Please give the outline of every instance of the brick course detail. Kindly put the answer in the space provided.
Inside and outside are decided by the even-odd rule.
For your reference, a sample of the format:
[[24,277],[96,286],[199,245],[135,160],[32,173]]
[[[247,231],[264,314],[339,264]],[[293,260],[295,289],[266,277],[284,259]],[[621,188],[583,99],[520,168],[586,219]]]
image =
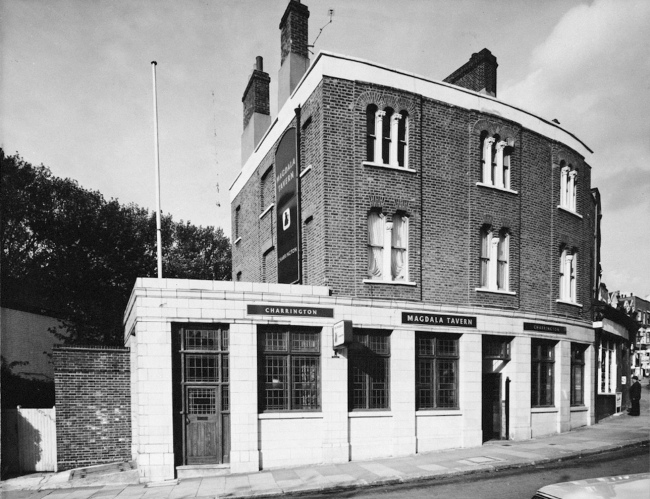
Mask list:
[[54,347],[53,354],[55,373],[55,384],[58,470],[62,471],[78,467],[131,460],[130,358],[128,349],[119,348],[65,347]]

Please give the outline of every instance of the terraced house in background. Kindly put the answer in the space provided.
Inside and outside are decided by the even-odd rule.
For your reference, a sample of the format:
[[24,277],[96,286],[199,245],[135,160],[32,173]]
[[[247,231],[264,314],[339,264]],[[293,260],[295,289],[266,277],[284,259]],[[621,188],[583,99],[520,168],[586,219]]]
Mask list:
[[[223,473],[311,463],[331,463],[479,445],[490,439],[526,439],[594,424],[598,354],[591,307],[598,285],[598,211],[591,185],[590,148],[560,125],[497,99],[497,58],[484,48],[443,82],[344,55],[321,52],[310,62],[307,37],[309,12],[306,5],[291,0],[280,22],[282,63],[278,76],[278,116],[270,117],[270,79],[259,56],[243,96],[242,170],[231,188],[233,259],[233,283],[144,279],[137,282],[126,315],[125,337],[132,355],[133,451],[144,480],[158,480],[191,473]],[[619,347],[628,339],[612,335],[611,347]]]

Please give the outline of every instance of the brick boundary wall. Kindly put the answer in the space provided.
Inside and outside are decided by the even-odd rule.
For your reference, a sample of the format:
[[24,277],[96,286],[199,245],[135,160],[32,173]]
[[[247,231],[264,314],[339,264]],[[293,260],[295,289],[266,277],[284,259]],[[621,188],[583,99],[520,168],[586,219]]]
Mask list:
[[59,471],[86,466],[131,460],[130,349],[111,347],[59,347],[52,349],[55,372],[56,425],[57,433],[57,458]]

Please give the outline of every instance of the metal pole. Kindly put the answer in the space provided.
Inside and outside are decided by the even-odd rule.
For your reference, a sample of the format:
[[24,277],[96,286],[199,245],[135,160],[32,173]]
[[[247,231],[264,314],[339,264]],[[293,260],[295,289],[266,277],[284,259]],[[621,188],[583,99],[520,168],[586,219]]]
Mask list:
[[153,91],[154,126],[155,134],[155,178],[156,200],[156,216],[157,238],[157,275],[160,280],[162,277],[162,246],[161,231],[160,186],[159,148],[158,135],[157,93],[156,84],[156,61],[152,61]]

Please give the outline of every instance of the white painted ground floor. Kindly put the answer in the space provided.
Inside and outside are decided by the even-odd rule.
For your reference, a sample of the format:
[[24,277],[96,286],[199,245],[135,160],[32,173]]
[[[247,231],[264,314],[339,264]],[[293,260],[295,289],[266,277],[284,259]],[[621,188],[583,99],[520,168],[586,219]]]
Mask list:
[[162,279],[138,279],[125,314],[125,342],[131,351],[132,405],[132,451],[143,481],[158,481],[175,478],[178,467],[212,465],[234,473],[314,463],[334,463],[480,445],[488,439],[521,440],[594,424],[595,363],[594,330],[584,322],[495,310],[437,306],[408,302],[331,297],[326,287]]

